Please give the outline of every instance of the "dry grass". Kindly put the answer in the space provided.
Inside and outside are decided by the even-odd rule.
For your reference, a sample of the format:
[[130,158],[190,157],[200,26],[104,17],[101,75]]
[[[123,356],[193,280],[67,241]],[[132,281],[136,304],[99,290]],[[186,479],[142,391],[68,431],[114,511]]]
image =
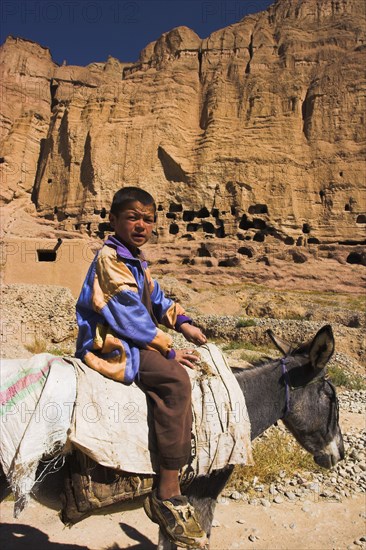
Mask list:
[[25,344],[24,346],[27,350],[33,354],[45,353],[47,350],[47,342],[45,339],[36,337],[33,342],[29,344]]
[[33,354],[48,353],[59,356],[73,355],[74,351],[74,345],[69,347],[63,346],[59,347],[55,346],[50,347],[46,340],[42,338],[36,337],[33,342],[24,346],[27,350]]
[[312,457],[307,453],[300,446],[289,433],[278,428],[273,427],[267,433],[253,443],[253,450],[254,466],[242,466],[236,467],[230,482],[230,485],[239,491],[247,488],[253,484],[253,479],[257,477],[258,483],[267,484],[276,481],[281,473],[281,477],[291,478],[297,474],[312,471],[319,471],[319,467],[314,462]]

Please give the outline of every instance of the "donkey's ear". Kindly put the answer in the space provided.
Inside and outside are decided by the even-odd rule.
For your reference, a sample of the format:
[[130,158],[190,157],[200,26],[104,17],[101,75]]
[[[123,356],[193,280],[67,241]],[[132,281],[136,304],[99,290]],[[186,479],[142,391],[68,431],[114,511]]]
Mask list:
[[278,349],[279,351],[285,355],[289,355],[294,349],[294,346],[290,343],[276,336],[275,335],[271,329],[267,329],[266,332],[267,334]]
[[335,346],[334,338],[331,326],[330,325],[326,325],[320,329],[314,338],[311,344],[309,353],[311,364],[314,369],[321,370],[324,368],[330,359],[334,352]]

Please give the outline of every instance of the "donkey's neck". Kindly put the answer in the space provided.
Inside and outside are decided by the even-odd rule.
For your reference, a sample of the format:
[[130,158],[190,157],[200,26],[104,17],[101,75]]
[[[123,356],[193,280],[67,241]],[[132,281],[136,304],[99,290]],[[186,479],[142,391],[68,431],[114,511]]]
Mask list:
[[251,438],[254,439],[272,425],[284,415],[286,407],[286,397],[281,368],[279,361],[272,361],[272,362],[248,369],[244,369],[235,375],[245,396],[248,413],[251,423]]

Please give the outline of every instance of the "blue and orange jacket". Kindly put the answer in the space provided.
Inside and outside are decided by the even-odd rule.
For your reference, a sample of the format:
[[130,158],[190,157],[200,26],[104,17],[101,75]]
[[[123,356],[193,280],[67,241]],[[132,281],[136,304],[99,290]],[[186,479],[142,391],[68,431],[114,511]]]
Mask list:
[[90,367],[109,377],[114,378],[126,384],[133,383],[139,369],[140,349],[155,350],[170,359],[175,357],[171,336],[157,327],[150,313],[143,302],[144,285],[147,285],[151,300],[152,312],[158,323],[178,331],[183,322],[191,322],[180,305],[165,296],[157,281],[152,278],[146,262],[141,252],[137,258],[126,248],[116,236],[110,236],[96,255],[89,269],[76,306],[77,321],[79,329],[77,341],[76,357],[80,358]]

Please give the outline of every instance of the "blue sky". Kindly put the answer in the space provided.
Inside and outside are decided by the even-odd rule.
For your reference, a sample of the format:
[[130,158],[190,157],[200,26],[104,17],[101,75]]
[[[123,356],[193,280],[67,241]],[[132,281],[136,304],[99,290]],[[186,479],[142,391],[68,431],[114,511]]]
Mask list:
[[1,0],[0,15],[1,44],[9,34],[33,40],[50,49],[54,61],[60,64],[65,60],[70,65],[86,65],[94,61],[105,61],[110,55],[122,61],[136,61],[141,50],[150,42],[157,39],[161,34],[177,26],[184,25],[194,30],[201,38],[205,38],[212,32],[237,21],[249,13],[254,13],[266,9],[275,0],[44,0]]

